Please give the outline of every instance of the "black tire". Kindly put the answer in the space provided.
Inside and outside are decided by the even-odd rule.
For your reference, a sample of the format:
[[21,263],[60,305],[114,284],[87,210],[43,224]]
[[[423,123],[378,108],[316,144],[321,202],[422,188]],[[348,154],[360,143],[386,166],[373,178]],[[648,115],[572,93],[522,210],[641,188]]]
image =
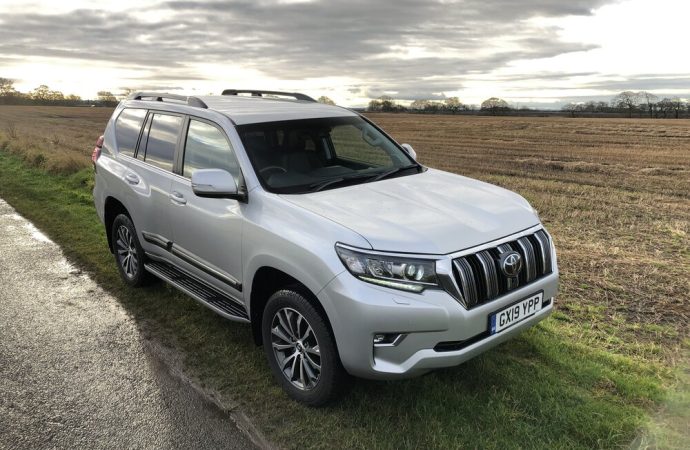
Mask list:
[[[148,284],[152,281],[153,277],[150,273],[145,270],[144,265],[146,258],[145,253],[139,242],[134,225],[129,217],[124,214],[119,214],[114,220],[111,231],[111,236],[116,264],[121,277],[126,284],[133,287],[139,287]],[[129,260],[126,258],[129,254]]]
[[[341,364],[334,338],[327,324],[326,319],[299,290],[285,289],[272,294],[267,303],[262,318],[262,333],[264,350],[275,379],[292,399],[310,406],[321,406],[335,399],[346,385],[348,376]],[[290,349],[288,340],[279,337],[280,332],[285,337],[291,338],[287,333],[281,332],[284,328],[278,317],[279,311],[281,319],[292,318],[292,323],[287,325],[295,331],[292,335],[305,337],[294,341],[294,346]],[[285,363],[290,357],[282,357],[294,351],[296,355],[291,364],[283,365],[285,372],[281,367],[281,362]],[[309,374],[316,375],[315,362],[320,368],[317,379],[314,383]],[[288,348],[284,350],[274,350],[274,343],[279,346]],[[296,363],[303,372],[294,373]],[[290,367],[294,376],[292,382],[289,375]],[[304,376],[305,383],[300,382],[300,373]],[[318,349],[318,356],[314,351],[314,342]],[[305,328],[310,327],[312,334]],[[300,314],[303,320],[299,321]]]

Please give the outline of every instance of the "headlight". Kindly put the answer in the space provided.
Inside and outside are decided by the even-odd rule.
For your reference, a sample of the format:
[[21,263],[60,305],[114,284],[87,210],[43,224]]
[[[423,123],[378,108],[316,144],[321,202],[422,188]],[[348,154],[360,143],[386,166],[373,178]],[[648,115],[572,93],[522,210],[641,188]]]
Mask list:
[[415,258],[408,258],[390,255],[371,253],[359,250],[355,250],[336,244],[336,250],[341,260],[350,273],[364,281],[391,288],[415,292],[421,292],[428,287],[438,287],[438,283],[435,268],[435,261]]

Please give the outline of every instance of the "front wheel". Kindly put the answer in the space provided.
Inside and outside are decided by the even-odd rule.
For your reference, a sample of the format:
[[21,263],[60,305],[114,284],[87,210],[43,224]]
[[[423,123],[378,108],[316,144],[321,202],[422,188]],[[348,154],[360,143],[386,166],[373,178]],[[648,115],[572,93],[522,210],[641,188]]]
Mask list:
[[311,406],[320,406],[334,399],[345,385],[347,375],[341,364],[333,335],[327,325],[326,320],[302,294],[294,290],[286,289],[277,292],[270,297],[265,308],[262,321],[263,346],[270,366],[275,378],[289,396],[298,401]]
[[128,215],[120,214],[115,219],[111,228],[113,246],[118,270],[123,280],[129,285],[135,287],[143,286],[151,281],[152,275],[144,269],[145,254],[139,242],[134,225]]

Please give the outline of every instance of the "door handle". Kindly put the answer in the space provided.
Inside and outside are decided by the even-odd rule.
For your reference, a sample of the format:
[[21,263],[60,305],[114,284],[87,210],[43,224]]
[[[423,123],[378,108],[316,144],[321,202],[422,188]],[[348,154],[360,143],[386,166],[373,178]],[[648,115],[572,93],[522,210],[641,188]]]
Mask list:
[[130,184],[134,185],[139,184],[140,180],[138,176],[137,175],[132,173],[128,173],[125,177],[126,181]]
[[185,198],[180,192],[174,191],[170,194],[170,199],[174,202],[183,205],[187,203],[186,199]]

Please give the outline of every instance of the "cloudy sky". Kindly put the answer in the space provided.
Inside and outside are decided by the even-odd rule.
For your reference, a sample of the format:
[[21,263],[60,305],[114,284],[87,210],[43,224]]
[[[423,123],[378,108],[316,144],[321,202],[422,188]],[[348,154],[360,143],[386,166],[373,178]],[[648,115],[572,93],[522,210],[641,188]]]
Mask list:
[[0,76],[15,79],[18,90],[27,92],[40,84],[92,99],[98,90],[155,89],[194,94],[219,93],[224,87],[298,90],[314,96],[327,95],[343,105],[362,106],[371,98],[386,94],[402,100],[429,99],[457,96],[465,103],[476,104],[491,96],[499,96],[517,105],[557,107],[566,102],[590,99],[607,99],[621,90],[649,90],[663,96],[690,97],[690,53],[686,47],[690,37],[690,0],[199,0],[123,0],[113,1],[75,0],[1,1],[0,6]]

